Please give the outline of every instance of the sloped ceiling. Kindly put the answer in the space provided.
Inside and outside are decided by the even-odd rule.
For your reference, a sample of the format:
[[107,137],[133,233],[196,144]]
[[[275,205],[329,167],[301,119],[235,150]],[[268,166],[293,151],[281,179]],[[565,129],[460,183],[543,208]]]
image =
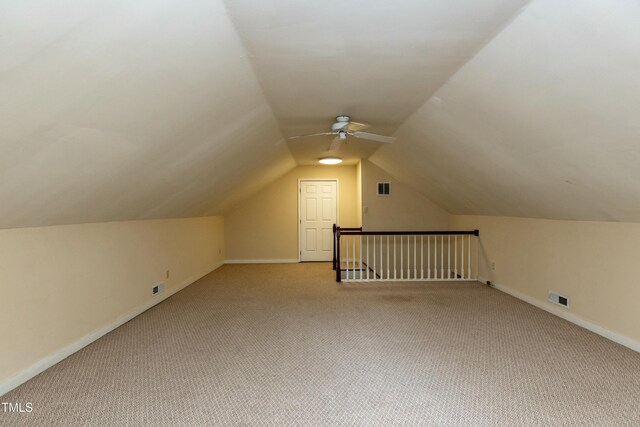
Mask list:
[[138,219],[195,216],[218,213],[262,184],[274,179],[295,165],[234,28],[221,1],[100,1],[96,0],[58,1],[0,1],[0,228]]
[[379,149],[369,160],[391,173],[421,189],[428,197],[451,213],[518,216],[562,219],[640,221],[640,24],[640,3],[634,0],[562,2],[551,0],[535,0],[505,29],[464,66],[397,130],[398,144]]
[[287,136],[326,130],[336,114],[350,114],[354,120],[370,123],[372,132],[395,133],[398,143],[388,146],[352,145],[345,156],[366,158],[419,190],[451,213],[574,219],[640,221],[640,175],[638,171],[640,123],[640,4],[634,0],[562,2],[543,0],[485,0],[477,3],[458,0],[346,0],[338,1],[254,0],[158,1],[40,0],[0,1],[0,228],[217,214],[298,164],[312,162],[322,154],[329,141],[321,139],[300,147],[284,141]]
[[[418,108],[464,63],[526,4],[529,0],[396,0],[305,0],[225,0],[226,4],[250,55],[258,77],[285,136],[329,131],[336,115],[347,114],[354,120],[372,125],[368,131],[390,135]],[[330,136],[289,141],[290,149],[298,164],[313,164],[326,152],[331,140]],[[380,145],[351,138],[339,154],[348,162],[368,158]]]

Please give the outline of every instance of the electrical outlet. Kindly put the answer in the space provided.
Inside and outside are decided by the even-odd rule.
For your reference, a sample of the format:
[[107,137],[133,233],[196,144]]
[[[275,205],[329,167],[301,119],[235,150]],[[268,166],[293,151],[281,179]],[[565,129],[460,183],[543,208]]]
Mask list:
[[156,295],[164,291],[164,283],[160,283],[158,284],[153,286],[152,289],[152,295]]
[[495,271],[495,262],[492,262],[491,265],[491,270],[494,271]]
[[219,248],[219,254],[221,254],[221,248]]
[[169,279],[170,277],[170,270],[166,270],[166,279]]

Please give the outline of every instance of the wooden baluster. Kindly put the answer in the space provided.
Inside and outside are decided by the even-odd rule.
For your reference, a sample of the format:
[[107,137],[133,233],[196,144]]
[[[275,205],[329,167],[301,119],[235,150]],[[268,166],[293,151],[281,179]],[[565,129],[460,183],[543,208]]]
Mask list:
[[359,264],[358,269],[359,267],[359,273],[360,279],[363,279],[363,275],[362,271],[363,269],[362,256],[362,236],[359,236],[359,260]]
[[374,279],[375,281],[377,272],[376,267],[376,237],[377,236],[373,235],[373,246],[372,250],[373,254],[373,281]]
[[407,237],[407,279],[411,279],[411,245],[410,240],[411,242],[411,237],[409,234]]
[[417,280],[417,244],[416,239],[417,241],[417,237],[418,236],[414,235],[414,274],[413,276],[414,280]]
[[386,245],[387,263],[387,280],[389,280],[390,276],[390,256],[389,239],[389,235],[387,235],[386,241]]
[[450,241],[450,235],[448,235],[447,254],[447,279],[451,279],[451,257],[450,248],[451,250]]
[[457,271],[458,273],[457,266],[457,242],[458,238],[456,234],[454,237],[454,279],[457,279],[458,277]]
[[461,241],[461,278],[464,279],[465,277],[465,270],[464,265],[465,267],[464,258],[465,253],[464,248],[464,236],[462,236]]
[[424,247],[423,235],[421,235],[421,270],[420,268],[421,274],[421,280],[424,280],[424,254],[423,245]]
[[370,271],[369,264],[369,237],[367,234],[366,239],[366,269],[367,273],[366,277],[368,281],[369,279],[369,269]]
[[345,252],[346,256],[346,278],[348,281],[349,277],[349,246],[350,236],[345,236],[345,240],[346,250]]
[[471,235],[468,235],[468,254],[467,258],[468,264],[467,273],[468,271],[468,279],[471,279]]
[[400,279],[403,279],[404,275],[404,271],[403,269],[404,265],[403,260],[403,237],[404,236],[400,235]]
[[394,280],[397,279],[397,275],[396,256],[396,237],[394,234],[393,239],[394,258]]
[[441,235],[441,249],[440,253],[441,257],[440,262],[440,270],[441,274],[440,279],[444,279],[444,235]]
[[428,274],[427,275],[427,279],[430,280],[431,278],[431,263],[430,244],[430,235],[428,235],[427,242],[427,270]]
[[352,245],[352,255],[353,261],[352,265],[353,269],[353,280],[356,280],[355,269],[356,271],[356,236],[353,236]]

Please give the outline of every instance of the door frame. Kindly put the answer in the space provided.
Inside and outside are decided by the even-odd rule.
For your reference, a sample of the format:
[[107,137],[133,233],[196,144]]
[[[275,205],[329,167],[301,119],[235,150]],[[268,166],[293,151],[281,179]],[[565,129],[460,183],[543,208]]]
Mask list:
[[301,184],[306,181],[332,181],[336,182],[336,224],[339,224],[339,207],[340,195],[339,189],[340,187],[338,178],[298,178],[297,193],[297,208],[298,212],[297,215],[298,245],[298,263],[302,262],[301,257],[301,192]]

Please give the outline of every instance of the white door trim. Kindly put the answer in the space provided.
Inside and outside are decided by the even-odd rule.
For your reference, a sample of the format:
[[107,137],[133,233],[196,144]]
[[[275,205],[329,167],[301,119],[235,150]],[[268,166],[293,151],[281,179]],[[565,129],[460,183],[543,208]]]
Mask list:
[[339,213],[340,193],[339,189],[340,187],[338,178],[298,178],[297,198],[298,212],[297,216],[298,242],[298,262],[302,262],[301,257],[301,214],[301,186],[302,182],[311,181],[332,181],[336,182],[336,224],[339,224]]

